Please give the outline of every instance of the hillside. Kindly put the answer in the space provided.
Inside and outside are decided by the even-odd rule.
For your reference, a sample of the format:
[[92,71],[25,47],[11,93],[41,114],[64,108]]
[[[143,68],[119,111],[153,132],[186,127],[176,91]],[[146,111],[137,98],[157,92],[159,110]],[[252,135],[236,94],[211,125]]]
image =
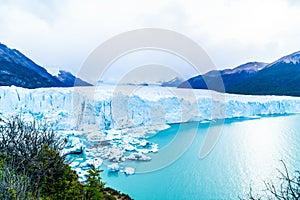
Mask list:
[[30,88],[53,87],[69,87],[73,86],[76,79],[76,85],[85,86],[90,84],[77,78],[70,73],[63,72],[57,77],[53,76],[47,72],[47,70],[33,62],[33,61],[17,50],[8,48],[7,46],[0,43],[0,86],[9,86],[14,85],[19,87]]

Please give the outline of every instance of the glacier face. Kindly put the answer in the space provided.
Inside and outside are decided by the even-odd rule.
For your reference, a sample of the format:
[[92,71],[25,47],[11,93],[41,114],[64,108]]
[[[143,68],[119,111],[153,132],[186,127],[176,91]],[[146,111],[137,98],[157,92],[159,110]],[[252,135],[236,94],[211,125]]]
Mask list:
[[[126,160],[151,161],[149,154],[158,152],[159,146],[146,140],[145,134],[153,134],[160,130],[167,128],[169,124],[196,121],[204,121],[218,119],[241,117],[256,117],[261,115],[278,114],[300,113],[300,98],[296,97],[272,96],[252,96],[224,94],[206,90],[198,90],[158,87],[145,87],[125,86],[117,87],[106,85],[95,87],[26,89],[15,87],[0,87],[0,115],[7,116],[22,113],[22,116],[44,119],[54,124],[58,135],[68,139],[68,144],[64,152],[65,154],[82,153],[84,157],[73,161],[71,166],[79,173],[80,179],[84,180],[85,171],[89,165],[102,165],[102,159],[109,161],[108,166],[113,162],[121,163]],[[119,171],[126,172],[127,166],[121,166]]]
[[242,95],[222,94],[211,91],[155,87],[146,87],[134,88],[124,86],[117,88],[113,86],[102,86],[98,87],[66,88],[51,88],[29,89],[14,87],[0,87],[0,113],[27,113],[37,116],[60,119],[64,119],[68,118],[70,128],[75,129],[87,125],[94,125],[98,126],[100,130],[121,129],[136,127],[153,126],[176,123],[238,117],[251,117],[259,115],[296,113],[300,113],[300,98],[295,97],[273,96],[248,96]]

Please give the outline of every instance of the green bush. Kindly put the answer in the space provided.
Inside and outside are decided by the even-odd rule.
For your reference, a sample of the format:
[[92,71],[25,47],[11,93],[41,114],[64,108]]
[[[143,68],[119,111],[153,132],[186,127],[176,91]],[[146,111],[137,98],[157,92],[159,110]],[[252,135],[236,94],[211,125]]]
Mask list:
[[[86,185],[78,181],[78,176],[65,161],[65,157],[60,155],[60,151],[64,147],[64,143],[55,137],[54,131],[45,124],[42,124],[34,120],[25,122],[19,115],[7,120],[0,119],[0,147],[1,151],[0,156],[0,199],[9,200],[25,200],[30,199],[53,200],[98,200],[105,199],[110,200],[122,196],[118,191],[117,195],[111,190],[107,191],[105,187],[105,183],[101,181],[100,173],[103,170],[97,170],[93,168],[88,172]],[[124,195],[126,200],[131,198],[127,195]]]
[[[61,162],[54,162],[48,158],[53,158],[53,160],[58,160],[63,161],[61,157],[59,156],[58,152],[54,151],[53,149],[45,148],[42,152],[40,160],[45,162],[41,162],[41,167],[48,167],[48,170],[43,179],[39,187],[41,192],[41,196],[46,199],[83,199],[84,187],[85,186],[78,181],[78,176],[75,171],[71,170],[70,166],[66,164],[60,165],[59,166],[56,164]],[[37,170],[36,168],[33,170]],[[52,165],[49,164],[52,163]]]
[[30,195],[28,191],[29,181],[28,177],[25,176],[17,173],[12,169],[6,166],[5,162],[1,159],[0,160],[0,199],[29,199]]

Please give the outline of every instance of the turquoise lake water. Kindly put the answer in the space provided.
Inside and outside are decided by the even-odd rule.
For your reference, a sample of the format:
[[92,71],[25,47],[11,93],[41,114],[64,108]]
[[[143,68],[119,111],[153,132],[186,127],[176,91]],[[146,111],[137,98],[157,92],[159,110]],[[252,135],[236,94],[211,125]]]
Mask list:
[[[265,117],[258,119],[236,119],[226,120],[223,125],[216,123],[210,123],[200,124],[196,123],[176,124],[167,129],[159,132],[149,140],[159,144],[160,151],[152,156],[159,157],[161,152],[168,152],[170,157],[173,157],[172,152],[176,154],[176,150],[187,144],[187,139],[186,135],[192,135],[197,133],[188,149],[173,163],[155,171],[146,173],[139,173],[129,176],[122,174],[115,174],[103,172],[102,176],[107,185],[128,194],[133,198],[139,200],[147,200],[156,199],[160,200],[175,199],[238,199],[239,196],[244,197],[249,191],[250,184],[254,192],[260,194],[264,188],[264,181],[276,181],[279,174],[277,169],[284,169],[280,159],[284,160],[290,172],[300,169],[300,115],[291,115],[287,116],[279,116]],[[210,153],[203,159],[199,159],[199,150],[209,129],[213,128],[217,128],[222,125],[222,133],[217,143]],[[159,159],[154,161],[134,163],[130,164],[141,169],[155,162],[160,167]],[[170,144],[176,138],[176,145]],[[163,159],[160,164],[164,164]]]

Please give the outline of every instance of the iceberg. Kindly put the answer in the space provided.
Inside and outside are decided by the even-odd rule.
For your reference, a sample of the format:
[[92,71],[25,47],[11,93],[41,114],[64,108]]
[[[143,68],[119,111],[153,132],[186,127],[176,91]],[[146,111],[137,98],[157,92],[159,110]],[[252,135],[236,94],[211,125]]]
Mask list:
[[85,146],[81,140],[77,137],[73,136],[68,136],[64,139],[68,142],[67,143],[64,149],[63,150],[62,154],[64,155],[73,154],[81,154],[85,152]]
[[[79,167],[82,168],[89,168],[93,166],[94,167],[96,168],[94,169],[99,169],[103,162],[104,161],[100,158],[87,158],[85,162],[80,163]],[[74,165],[73,167],[75,167]],[[72,165],[71,166],[72,168]]]
[[135,168],[129,167],[127,167],[123,170],[126,175],[133,175],[135,172]]
[[113,162],[116,162],[125,161],[124,156],[125,150],[118,146],[113,143],[112,142],[112,146],[108,147],[104,147],[100,149],[97,151],[99,156],[102,158],[107,159]]
[[118,163],[114,163],[112,164],[111,164],[107,166],[109,170],[109,172],[118,172],[120,169],[120,167]]
[[129,156],[125,157],[126,159],[130,160],[145,161],[150,161],[151,159],[151,157],[145,155],[141,152],[137,152],[139,153],[131,153]]

